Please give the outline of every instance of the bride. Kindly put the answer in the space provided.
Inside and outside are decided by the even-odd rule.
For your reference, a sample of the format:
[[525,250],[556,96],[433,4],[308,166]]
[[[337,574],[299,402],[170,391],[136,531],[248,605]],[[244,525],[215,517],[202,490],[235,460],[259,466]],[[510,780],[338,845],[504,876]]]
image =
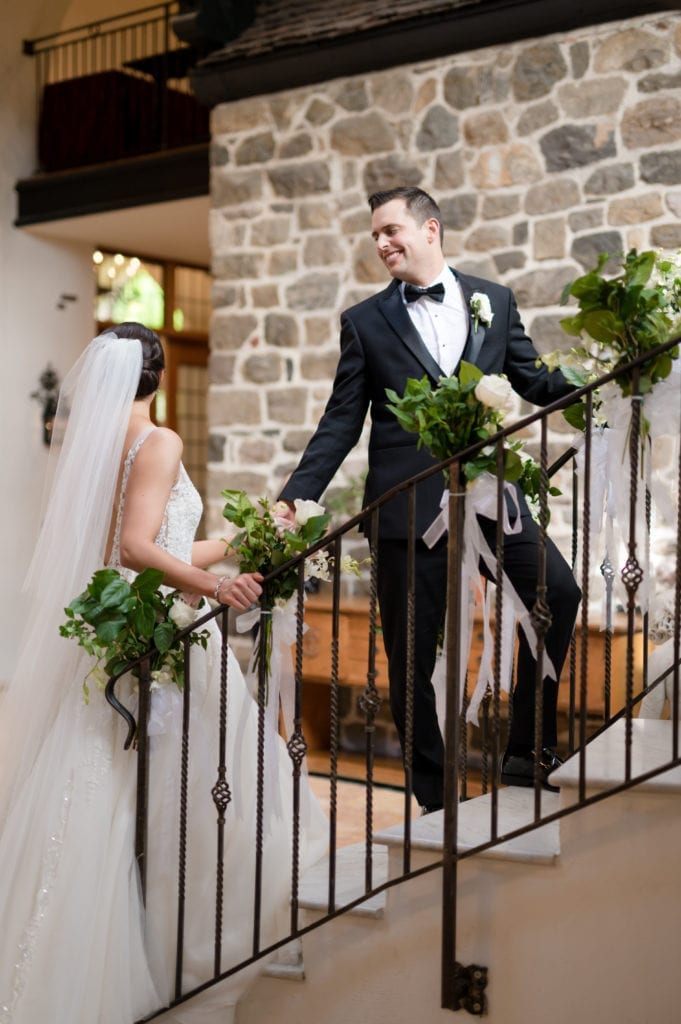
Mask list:
[[[54,463],[42,527],[27,581],[32,605],[15,676],[0,706],[0,918],[3,939],[0,966],[0,1024],[34,1024],[50,1020],[72,1024],[128,1024],[169,1005],[175,996],[179,776],[183,696],[169,682],[152,691],[146,906],[142,902],[134,850],[136,757],[124,749],[125,725],[96,690],[86,706],[80,687],[93,661],[79,647],[58,635],[64,607],[83,590],[93,572],[107,564],[130,576],[148,566],[163,570],[165,584],[195,601],[199,595],[244,611],[261,595],[260,575],[217,576],[208,569],[225,555],[219,540],[194,541],[202,504],[181,463],[182,441],[173,431],[152,425],[150,407],[164,370],[163,350],[156,334],[138,324],[121,324],[94,339],[68,375],[61,392],[51,459]],[[182,989],[185,993],[213,977],[217,815],[211,794],[218,767],[220,634],[212,619],[207,650],[192,647],[188,827]],[[226,811],[221,972],[252,955],[256,794],[257,711],[231,650],[228,654],[227,780],[232,796]],[[274,742],[277,765],[267,769],[270,811],[264,826],[260,947],[274,940],[290,899],[292,808],[290,761],[282,741]],[[191,1024],[215,1019],[215,1010],[235,1003],[246,982],[238,974],[168,1012],[162,1019]],[[320,858],[326,848],[326,820],[307,790],[300,842],[300,869]],[[136,698],[129,682],[126,704]]]

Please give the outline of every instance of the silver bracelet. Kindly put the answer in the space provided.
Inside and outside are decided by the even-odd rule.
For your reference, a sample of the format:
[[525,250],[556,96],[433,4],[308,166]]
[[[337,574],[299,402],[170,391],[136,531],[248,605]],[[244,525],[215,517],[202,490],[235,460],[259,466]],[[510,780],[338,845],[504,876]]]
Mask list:
[[215,588],[214,595],[214,599],[220,603],[219,592],[223,584],[229,577],[223,574],[218,580]]

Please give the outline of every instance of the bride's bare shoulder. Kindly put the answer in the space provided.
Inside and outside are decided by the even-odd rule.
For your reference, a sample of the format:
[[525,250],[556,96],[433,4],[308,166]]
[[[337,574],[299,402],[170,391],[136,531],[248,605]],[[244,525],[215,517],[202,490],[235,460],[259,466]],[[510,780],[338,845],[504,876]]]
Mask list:
[[155,468],[178,466],[182,456],[183,442],[176,432],[168,428],[158,427],[151,432],[145,440],[140,449],[136,460],[139,464],[140,469]]

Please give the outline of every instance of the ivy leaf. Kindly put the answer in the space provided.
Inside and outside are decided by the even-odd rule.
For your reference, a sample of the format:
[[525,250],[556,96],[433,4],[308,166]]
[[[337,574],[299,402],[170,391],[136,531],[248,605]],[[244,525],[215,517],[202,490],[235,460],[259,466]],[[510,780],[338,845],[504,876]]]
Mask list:
[[176,632],[176,630],[172,622],[161,622],[156,625],[153,631],[153,636],[154,644],[160,653],[165,653],[171,648]]
[[579,431],[584,432],[586,428],[586,408],[583,402],[579,401],[569,406],[563,410],[563,416],[566,422]]
[[165,575],[162,571],[154,568],[146,568],[135,579],[132,586],[139,596],[144,599],[154,595],[162,583]]
[[100,593],[100,603],[103,608],[109,608],[117,606],[129,596],[131,587],[122,577],[119,576],[107,583]]
[[117,616],[106,620],[98,624],[95,631],[98,640],[104,645],[108,645],[117,639],[121,632],[127,625],[127,621],[125,617],[121,616]]
[[140,604],[133,609],[129,616],[133,627],[136,633],[145,638],[151,638],[154,634],[154,630],[156,623],[155,613],[153,608],[146,604]]

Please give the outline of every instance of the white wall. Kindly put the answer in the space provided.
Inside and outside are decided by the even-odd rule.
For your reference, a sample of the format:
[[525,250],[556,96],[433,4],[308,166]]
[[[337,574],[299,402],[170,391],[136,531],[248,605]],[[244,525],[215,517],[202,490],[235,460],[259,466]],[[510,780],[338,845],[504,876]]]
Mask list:
[[[48,361],[63,375],[92,334],[92,276],[89,246],[67,246],[38,239],[13,226],[16,215],[15,181],[34,172],[35,132],[34,68],[32,59],[21,54],[21,40],[52,32],[57,27],[66,3],[26,0],[12,7],[12,27],[0,35],[0,143],[3,153],[0,178],[0,488],[0,685],[10,677],[16,657],[22,622],[27,612],[20,590],[38,528],[46,452],[43,444],[40,406],[29,397]],[[58,311],[57,303],[62,293],[75,294],[78,300]]]

